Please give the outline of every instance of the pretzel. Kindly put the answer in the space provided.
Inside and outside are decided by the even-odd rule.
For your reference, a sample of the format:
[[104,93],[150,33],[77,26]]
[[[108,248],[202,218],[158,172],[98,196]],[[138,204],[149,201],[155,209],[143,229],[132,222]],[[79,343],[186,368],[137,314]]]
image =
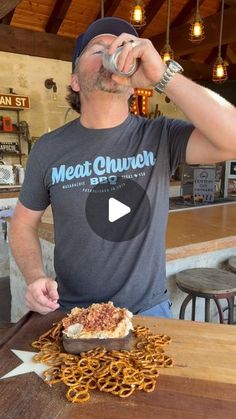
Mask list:
[[58,366],[57,366],[49,369],[44,372],[43,373],[43,377],[44,375],[45,379],[49,385],[51,385],[61,381],[61,375],[62,377],[61,370]]
[[81,403],[85,402],[89,400],[90,396],[88,389],[88,386],[83,384],[79,384],[79,385],[72,387],[68,389],[66,395],[67,399],[73,403]]
[[111,376],[107,376],[109,377],[104,377],[98,378],[97,383],[99,390],[106,392],[110,392],[114,391],[117,387],[118,384],[116,378]]
[[49,342],[51,341],[47,338],[40,338],[39,340],[32,342],[32,346],[37,349],[41,349],[44,344]]
[[78,384],[78,381],[81,376],[80,373],[74,370],[73,367],[64,367],[66,368],[62,369],[61,376],[61,381],[63,381],[63,383],[70,387],[75,385]]
[[102,366],[100,366],[100,368],[95,371],[94,376],[96,378],[103,377],[109,374],[110,368],[110,363],[107,359],[107,362],[106,360]]
[[79,354],[83,357],[87,357],[100,358],[106,354],[106,352],[105,348],[101,347],[97,347],[93,349],[86,352],[82,352]]
[[122,361],[113,361],[110,363],[110,367],[109,370],[112,377],[117,377],[121,374],[123,370],[127,365],[128,364]]
[[154,391],[156,383],[156,380],[152,378],[145,377],[142,384],[141,383],[142,389],[146,392],[150,392]]
[[173,367],[173,360],[169,357],[166,355],[164,355],[164,367]]
[[135,333],[137,337],[150,335],[151,333],[150,329],[147,327],[138,325],[137,327],[136,325],[135,332]]
[[[88,384],[88,388],[92,390],[93,389],[97,388],[97,381],[95,377],[90,377],[89,379],[88,377],[87,384]],[[81,378],[81,382],[84,382],[82,381],[83,379]]]
[[135,385],[139,386],[143,381],[144,380],[144,376],[143,372],[137,370],[137,369],[128,367],[130,368],[124,368],[124,376],[123,383],[126,384]]
[[125,384],[123,384],[120,389],[118,393],[118,396],[122,398],[124,398],[128,397],[135,391],[135,387],[131,385]]
[[84,403],[90,399],[90,391],[96,389],[100,391],[107,392],[121,398],[127,398],[136,391],[152,392],[155,388],[159,374],[159,368],[166,368],[174,366],[172,358],[166,355],[164,347],[171,342],[171,338],[167,335],[156,335],[152,334],[149,328],[142,326],[137,326],[133,332],[136,338],[136,347],[129,351],[123,351],[115,350],[107,351],[102,347],[97,347],[87,352],[83,352],[78,355],[63,352],[62,339],[62,322],[59,322],[33,342],[32,346],[40,351],[34,357],[35,362],[43,362],[50,366],[43,374],[47,385],[53,385],[61,381],[67,388],[66,397],[69,402],[76,403]]

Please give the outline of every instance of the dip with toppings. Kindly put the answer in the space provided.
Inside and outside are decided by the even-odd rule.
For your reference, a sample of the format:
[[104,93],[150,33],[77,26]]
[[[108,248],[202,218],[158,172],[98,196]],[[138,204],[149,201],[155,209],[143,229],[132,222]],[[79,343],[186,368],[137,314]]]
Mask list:
[[87,308],[73,308],[68,316],[62,320],[64,329],[63,334],[70,338],[77,339],[93,339],[122,338],[126,337],[133,328],[131,320],[133,315],[128,309],[115,307],[112,302],[97,304],[96,303]]

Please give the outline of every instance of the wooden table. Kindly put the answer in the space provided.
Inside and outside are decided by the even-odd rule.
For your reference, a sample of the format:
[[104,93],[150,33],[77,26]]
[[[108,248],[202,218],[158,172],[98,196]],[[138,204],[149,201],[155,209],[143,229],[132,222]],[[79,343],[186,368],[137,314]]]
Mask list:
[[[156,390],[152,393],[137,392],[127,399],[120,399],[105,393],[93,391],[90,399],[87,403],[80,405],[71,404],[65,398],[65,387],[62,383],[49,387],[36,373],[30,373],[0,380],[0,418],[45,419],[73,419],[77,418],[88,419],[100,418],[113,419],[196,418],[236,418],[236,328],[232,325],[208,324],[204,323],[136,316],[133,323],[149,326],[154,333],[166,333],[172,337],[172,341],[165,352],[174,358],[175,364],[174,368],[161,369]],[[51,327],[52,322],[58,321],[62,316],[62,312],[58,312],[45,316],[30,313],[8,331],[2,340],[0,348],[0,378],[4,375],[22,363],[9,349],[34,351],[30,344],[35,339],[43,332]]]

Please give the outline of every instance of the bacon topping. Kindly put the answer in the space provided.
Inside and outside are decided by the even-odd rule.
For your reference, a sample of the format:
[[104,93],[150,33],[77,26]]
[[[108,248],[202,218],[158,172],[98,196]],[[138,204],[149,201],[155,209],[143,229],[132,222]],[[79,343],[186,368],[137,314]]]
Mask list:
[[112,302],[107,302],[109,303],[93,304],[87,308],[74,308],[68,316],[62,320],[64,328],[65,329],[74,324],[78,323],[83,326],[83,332],[90,332],[111,331],[115,329],[122,319],[127,318],[127,309],[118,308],[114,306]]

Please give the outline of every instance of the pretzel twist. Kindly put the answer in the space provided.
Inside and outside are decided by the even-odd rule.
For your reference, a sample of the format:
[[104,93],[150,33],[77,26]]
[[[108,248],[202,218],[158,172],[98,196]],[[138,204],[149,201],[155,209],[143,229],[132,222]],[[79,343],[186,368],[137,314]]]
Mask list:
[[51,385],[61,382],[65,384],[67,388],[66,397],[69,402],[76,403],[84,403],[90,399],[90,391],[95,389],[112,394],[121,398],[127,398],[136,391],[142,390],[148,393],[154,391],[159,374],[159,368],[168,368],[173,366],[173,359],[167,355],[164,348],[171,342],[171,338],[166,334],[158,335],[152,334],[149,328],[142,326],[137,326],[134,330],[134,334],[136,338],[136,347],[129,351],[121,351],[117,350],[107,351],[102,347],[98,347],[78,355],[63,352],[62,339],[62,322],[59,322],[33,342],[32,346],[40,351],[34,357],[35,362],[43,362],[50,366],[43,374],[47,384]]

